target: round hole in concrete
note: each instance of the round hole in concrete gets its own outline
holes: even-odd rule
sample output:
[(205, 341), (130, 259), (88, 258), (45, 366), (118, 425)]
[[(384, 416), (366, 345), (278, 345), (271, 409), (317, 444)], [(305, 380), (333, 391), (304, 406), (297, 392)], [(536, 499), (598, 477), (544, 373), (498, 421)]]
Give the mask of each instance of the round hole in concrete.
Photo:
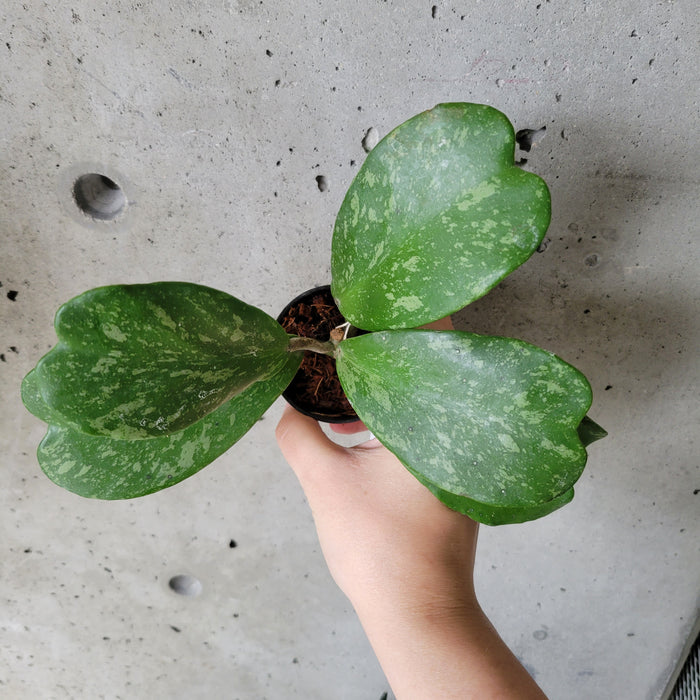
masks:
[(88, 173), (77, 178), (73, 185), (73, 198), (79, 209), (87, 216), (93, 219), (104, 221), (110, 221), (115, 219), (120, 215), (127, 205), (127, 199), (121, 187), (110, 178), (100, 173)]
[(202, 583), (195, 577), (188, 574), (181, 574), (172, 577), (169, 581), (169, 586), (171, 590), (180, 595), (192, 597), (199, 595), (202, 591)]

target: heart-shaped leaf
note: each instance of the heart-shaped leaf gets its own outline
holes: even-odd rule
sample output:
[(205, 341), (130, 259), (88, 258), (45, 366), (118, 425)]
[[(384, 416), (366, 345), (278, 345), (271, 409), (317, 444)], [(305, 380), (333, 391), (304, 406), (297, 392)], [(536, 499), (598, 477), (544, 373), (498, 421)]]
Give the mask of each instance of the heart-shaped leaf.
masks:
[(517, 509), (538, 508), (563, 496), (579, 477), (586, 461), (586, 451), (576, 431), (591, 403), (591, 389), (583, 374), (551, 353), (519, 340), (478, 335), (456, 331), (397, 330), (370, 334), (346, 340), (339, 345), (336, 369), (349, 400), (365, 424), (403, 463), (438, 490), (494, 508)]
[(162, 282), (153, 284), (109, 286), (90, 290), (59, 308), (55, 323), (59, 342), (37, 365), (35, 379), (43, 400), (53, 414), (62, 416), (61, 423), (82, 433), (131, 440), (157, 437), (179, 431), (201, 419), (255, 382), (275, 375), (287, 365), (288, 336), (278, 323), (262, 311), (220, 291), (185, 282)]
[(547, 186), (539, 177), (514, 166), (515, 131), (505, 115), (489, 106), (465, 103), (441, 104), (408, 120), (385, 137), (369, 154), (348, 191), (337, 216), (332, 242), (332, 291), (345, 318), (361, 329), (413, 328), (439, 319), (479, 298), (532, 255), (541, 242), (550, 220), (550, 198)]
[(194, 474), (222, 454), (248, 431), (289, 384), (300, 364), (301, 353), (288, 353), (284, 365), (271, 377), (253, 384), (200, 420), (175, 434), (133, 441), (84, 434), (69, 426), (61, 424), (62, 416), (54, 414), (42, 398), (37, 373), (32, 370), (22, 384), (22, 399), (32, 413), (50, 424), (47, 434), (38, 448), (38, 460), (44, 472), (57, 484), (81, 496), (104, 499), (121, 499), (134, 498), (166, 488)]

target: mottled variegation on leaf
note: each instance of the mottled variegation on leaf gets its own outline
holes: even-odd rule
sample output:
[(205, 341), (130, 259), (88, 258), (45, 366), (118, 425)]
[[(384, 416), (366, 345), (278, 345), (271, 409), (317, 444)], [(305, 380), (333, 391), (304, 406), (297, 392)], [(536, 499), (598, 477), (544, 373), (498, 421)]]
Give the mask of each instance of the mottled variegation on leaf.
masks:
[(448, 315), (480, 297), (531, 256), (538, 247), (550, 221), (550, 195), (544, 180), (513, 165), (515, 137), (511, 122), (500, 112), (484, 104), (441, 104), (406, 121), (385, 137), (370, 153), (350, 187), (337, 216), (332, 243), (332, 291), (344, 316), (359, 328), (370, 330), (417, 327)]
[(560, 496), (541, 504), (517, 507), (513, 506), (500, 506), (492, 504), (485, 504), (469, 498), (450, 493), (439, 488), (430, 482), (422, 475), (410, 469), (408, 470), (422, 483), (442, 502), (450, 508), (465, 515), (481, 523), (493, 526), (497, 525), (521, 523), (543, 517), (562, 507), (571, 501), (574, 496), (574, 488), (570, 489)]
[(299, 367), (301, 355), (288, 353), (283, 364), (275, 375), (252, 385), (195, 423), (174, 434), (145, 440), (122, 440), (82, 433), (67, 425), (43, 401), (36, 371), (29, 372), (22, 385), (22, 399), (32, 413), (49, 424), (48, 432), (38, 448), (38, 460), (45, 474), (57, 484), (81, 496), (104, 499), (122, 499), (133, 498), (158, 491), (193, 475), (226, 451), (251, 428), (287, 386)]
[(379, 439), (417, 476), (459, 506), (459, 498), (471, 500), (473, 504), (462, 501), (463, 508), (472, 507), (475, 518), (481, 509), (503, 509), (502, 514), (541, 510), (570, 490), (586, 463), (586, 452), (576, 431), (591, 403), (591, 389), (583, 374), (553, 354), (519, 340), (483, 336), (456, 331), (394, 330), (356, 337), (341, 344), (337, 360), (338, 373), (344, 389), (357, 413)]
[(254, 383), (276, 374), (285, 366), (288, 337), (276, 321), (260, 310), (218, 290), (185, 282), (162, 282), (153, 284), (109, 286), (90, 290), (63, 305), (57, 313), (55, 324), (59, 342), (36, 366), (36, 380), (43, 400), (65, 425), (87, 434), (124, 439), (149, 439), (177, 432), (196, 422)]

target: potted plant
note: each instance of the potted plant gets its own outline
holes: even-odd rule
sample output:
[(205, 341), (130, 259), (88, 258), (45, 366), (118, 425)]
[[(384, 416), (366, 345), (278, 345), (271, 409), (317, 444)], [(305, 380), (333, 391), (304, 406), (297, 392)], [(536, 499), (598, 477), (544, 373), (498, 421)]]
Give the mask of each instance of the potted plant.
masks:
[(110, 499), (130, 498), (155, 492), (191, 476), (232, 446), (260, 417), (293, 380), (306, 353), (320, 354), (333, 360), (347, 400), (359, 417), (408, 470), (450, 507), (486, 524), (519, 522), (543, 516), (569, 501), (587, 458), (585, 446), (606, 433), (586, 416), (592, 400), (590, 385), (579, 371), (549, 352), (519, 340), (460, 332), (417, 329), (458, 310), (486, 293), (536, 251), (550, 222), (550, 196), (544, 181), (514, 165), (514, 128), (502, 113), (484, 104), (441, 104), (408, 120), (388, 134), (369, 154), (345, 196), (333, 231), (330, 306), (337, 304), (338, 328), (320, 340), (291, 333), (262, 311), (221, 291), (181, 281), (102, 287), (85, 292), (59, 308), (55, 321), (58, 343), (23, 380), (22, 395), (28, 410), (49, 424), (37, 455), (44, 472), (56, 483), (83, 496)]

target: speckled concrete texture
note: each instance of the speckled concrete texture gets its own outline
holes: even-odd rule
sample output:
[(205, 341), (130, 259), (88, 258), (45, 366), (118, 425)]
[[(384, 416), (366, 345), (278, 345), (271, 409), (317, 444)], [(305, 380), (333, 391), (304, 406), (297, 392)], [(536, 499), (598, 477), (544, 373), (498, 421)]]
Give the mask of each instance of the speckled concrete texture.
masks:
[[(530, 525), (483, 529), (476, 573), (483, 603), (506, 640), (552, 698), (658, 699), (696, 618), (699, 585), (698, 324), (698, 14), (693, 0), (431, 2), (363, 0), (328, 2), (241, 0), (53, 4), (30, 0), (0, 6), (0, 353), (2, 488), (0, 492), (0, 697), (21, 700), (72, 698), (380, 699), (389, 689), (347, 601), (335, 588), (324, 566), (303, 495), (273, 442), (279, 402), (238, 445), (194, 478), (149, 498), (112, 504), (83, 500), (52, 485), (39, 471), (33, 452), (45, 428), (20, 405), (19, 381), (54, 342), (52, 317), (59, 304), (90, 287), (111, 283), (185, 280), (217, 287), (275, 314), (298, 292), (329, 281), (330, 233), (342, 196), (366, 154), (362, 143), (441, 101), (485, 102), (505, 111), (518, 129), (546, 129), (529, 152), (517, 153), (551, 185), (554, 217), (544, 246), (523, 268), (457, 318), (460, 327), (521, 337), (554, 351), (587, 373), (595, 390), (593, 416), (611, 435), (595, 445), (572, 505)], [(76, 178), (100, 172), (122, 189), (124, 209), (115, 220), (92, 219), (78, 210), (72, 190)], [(199, 596), (178, 595), (167, 583), (176, 575), (192, 575), (202, 584)], [(97, 207), (109, 202), (109, 188), (93, 194)]]

